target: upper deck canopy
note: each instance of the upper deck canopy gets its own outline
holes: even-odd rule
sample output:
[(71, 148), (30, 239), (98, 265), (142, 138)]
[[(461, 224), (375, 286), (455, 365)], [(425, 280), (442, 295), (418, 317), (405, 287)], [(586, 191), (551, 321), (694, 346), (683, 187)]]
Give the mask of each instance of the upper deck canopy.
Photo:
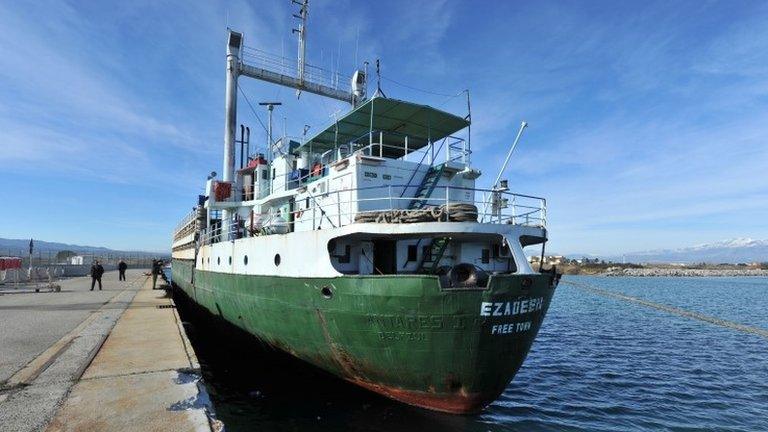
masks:
[(308, 140), (301, 148), (306, 149), (311, 148), (313, 152), (320, 153), (360, 138), (367, 137), (371, 130), (375, 133), (374, 142), (379, 143), (379, 131), (384, 131), (382, 144), (403, 146), (404, 136), (408, 136), (408, 147), (413, 151), (428, 145), (429, 141), (435, 142), (469, 126), (470, 122), (464, 118), (424, 105), (382, 97), (374, 97), (348, 113)]

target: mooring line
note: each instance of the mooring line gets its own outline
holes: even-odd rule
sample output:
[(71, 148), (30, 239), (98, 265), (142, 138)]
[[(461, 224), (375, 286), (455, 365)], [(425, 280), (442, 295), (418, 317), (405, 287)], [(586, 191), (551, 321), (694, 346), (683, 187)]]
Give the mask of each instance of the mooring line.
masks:
[(768, 339), (768, 330), (761, 328), (745, 325), (698, 313), (658, 303), (653, 302), (630, 296), (594, 287), (586, 284), (563, 280), (561, 282), (592, 293), (606, 297), (617, 299), (645, 306), (673, 314), (706, 322), (745, 333), (752, 334)]

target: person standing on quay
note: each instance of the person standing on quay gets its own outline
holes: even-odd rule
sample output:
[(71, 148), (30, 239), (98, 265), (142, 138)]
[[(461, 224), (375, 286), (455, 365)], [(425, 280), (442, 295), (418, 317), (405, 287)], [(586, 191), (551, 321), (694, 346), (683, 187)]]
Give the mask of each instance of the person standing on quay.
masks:
[(153, 283), (152, 288), (155, 289), (156, 287), (157, 278), (162, 270), (162, 260), (157, 259), (152, 261), (152, 272), (151, 270)]
[(127, 269), (127, 264), (121, 259), (119, 263), (118, 262), (119, 277), (119, 281), (124, 281), (126, 280), (125, 273)]
[(96, 283), (98, 280), (99, 290), (102, 290), (102, 285), (101, 278), (104, 272), (104, 268), (103, 267), (98, 260), (94, 260), (94, 262), (91, 268), (91, 275), (92, 281), (90, 290), (93, 291)]

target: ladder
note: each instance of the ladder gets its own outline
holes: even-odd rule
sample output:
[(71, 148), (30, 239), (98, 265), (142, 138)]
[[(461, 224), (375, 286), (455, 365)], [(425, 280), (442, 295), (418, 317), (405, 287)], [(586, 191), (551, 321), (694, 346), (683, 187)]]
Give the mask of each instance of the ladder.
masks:
[(421, 209), (425, 206), (443, 174), (445, 168), (445, 164), (438, 165), (429, 167), (413, 200), (409, 204), (408, 209), (414, 210)]
[(439, 262), (444, 254), (450, 241), (450, 237), (435, 237), (432, 241), (429, 247), (429, 253), (425, 253), (422, 257), (421, 261), (418, 266), (417, 273), (433, 274), (437, 270)]

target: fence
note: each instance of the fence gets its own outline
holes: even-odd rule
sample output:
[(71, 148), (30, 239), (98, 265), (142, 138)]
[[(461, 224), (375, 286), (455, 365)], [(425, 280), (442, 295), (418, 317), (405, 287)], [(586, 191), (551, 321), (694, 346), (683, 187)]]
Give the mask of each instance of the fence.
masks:
[[(136, 268), (147, 268), (151, 267), (152, 259), (169, 257), (160, 253), (156, 257), (150, 256), (145, 253), (132, 252), (120, 253), (111, 252), (107, 253), (91, 252), (87, 253), (76, 253), (75, 256), (82, 257), (82, 265), (86, 265), (89, 267), (94, 260), (99, 260), (103, 266), (116, 266), (121, 259), (127, 263), (129, 267)], [(73, 265), (70, 258), (57, 257), (58, 251), (35, 251), (32, 256), (32, 267), (62, 266)], [(30, 267), (30, 258), (28, 249), (20, 249), (0, 248), (0, 256), (20, 257), (22, 260), (22, 268), (26, 268)]]

